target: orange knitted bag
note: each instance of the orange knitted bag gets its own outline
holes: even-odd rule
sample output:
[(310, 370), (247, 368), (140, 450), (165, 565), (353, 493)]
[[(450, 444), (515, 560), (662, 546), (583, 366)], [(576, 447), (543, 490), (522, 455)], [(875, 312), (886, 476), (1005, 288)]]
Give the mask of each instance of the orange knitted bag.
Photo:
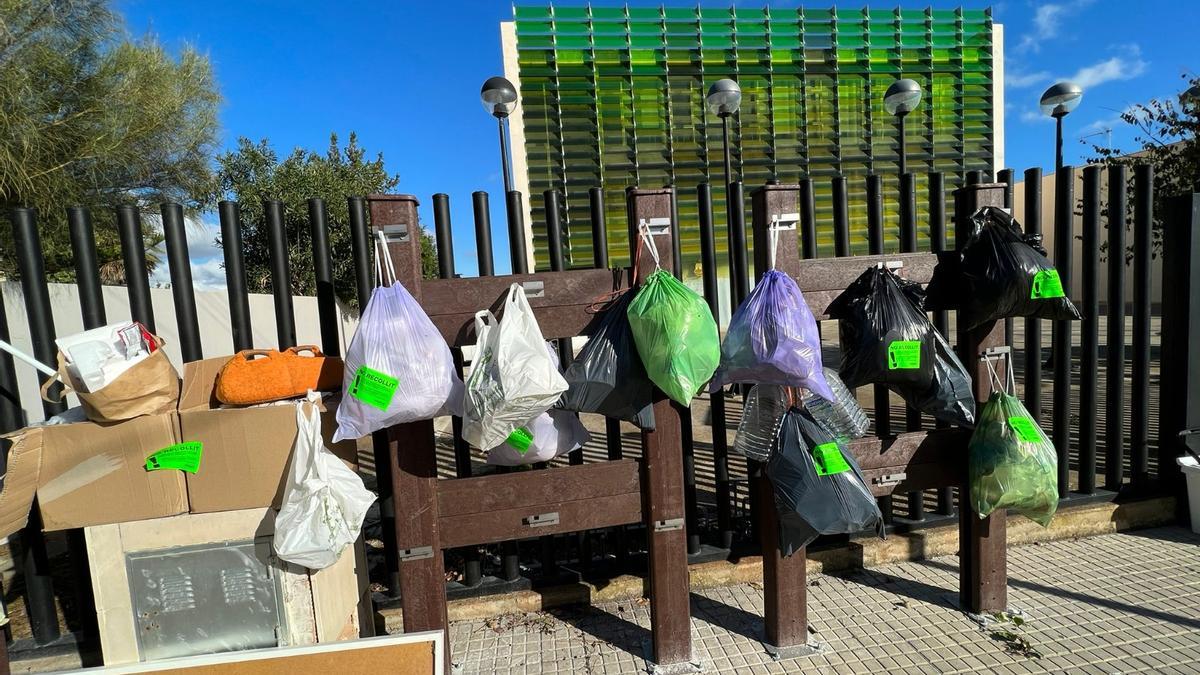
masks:
[[(216, 397), (221, 402), (230, 405), (253, 405), (303, 396), (309, 391), (335, 390), (341, 387), (343, 367), (341, 358), (324, 356), (316, 346), (304, 345), (290, 348), (282, 352), (275, 350), (244, 350), (235, 355), (222, 368), (216, 381)], [(301, 352), (312, 352), (308, 356)]]

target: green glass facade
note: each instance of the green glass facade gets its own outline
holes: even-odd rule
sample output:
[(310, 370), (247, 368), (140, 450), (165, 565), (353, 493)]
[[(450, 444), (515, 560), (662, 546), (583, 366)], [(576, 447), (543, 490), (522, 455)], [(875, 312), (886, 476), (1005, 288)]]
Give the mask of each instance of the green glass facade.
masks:
[(628, 260), (624, 197), (626, 186), (677, 186), (685, 272), (692, 277), (699, 259), (695, 185), (712, 183), (719, 259), (725, 260), (721, 121), (704, 110), (707, 85), (724, 76), (738, 80), (744, 99), (730, 130), (735, 175), (740, 167), (747, 193), (772, 179), (787, 183), (811, 176), (816, 192), (819, 248), (823, 254), (832, 251), (831, 176), (846, 175), (849, 182), (851, 243), (856, 252), (866, 248), (865, 175), (883, 175), (888, 248), (897, 249), (898, 134), (895, 119), (884, 111), (881, 98), (888, 85), (902, 76), (917, 80), (925, 94), (919, 109), (907, 117), (907, 161), (918, 182), (919, 231), (924, 238), (925, 173), (945, 171), (947, 186), (957, 185), (968, 170), (992, 170), (995, 153), (993, 26), (990, 10), (638, 8), (540, 5), (515, 7), (516, 60), (519, 72), (524, 149), (537, 267), (548, 267), (542, 191), (553, 188), (565, 192), (564, 235), (569, 265), (587, 267), (592, 261), (588, 189), (604, 186), (610, 253), (615, 264)]

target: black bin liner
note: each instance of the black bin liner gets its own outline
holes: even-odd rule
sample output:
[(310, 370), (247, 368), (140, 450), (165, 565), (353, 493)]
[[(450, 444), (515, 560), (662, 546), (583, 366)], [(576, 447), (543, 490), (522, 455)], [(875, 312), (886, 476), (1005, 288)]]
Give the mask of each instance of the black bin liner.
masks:
[(970, 428), (974, 425), (975, 403), (969, 375), (948, 344), (929, 321), (924, 311), (924, 293), (919, 284), (901, 278), (890, 269), (872, 265), (828, 306), (826, 311), (831, 318), (838, 319), (842, 358), (839, 374), (848, 387), (854, 388), (870, 384), (882, 384), (898, 394), (912, 407), (949, 423)]
[(627, 309), (634, 296), (634, 291), (626, 291), (606, 307), (595, 331), (564, 375), (569, 387), (555, 406), (560, 409), (599, 414), (633, 423), (642, 430), (652, 431), (655, 426), (652, 404), (653, 386), (637, 353), (627, 317)]
[(997, 207), (989, 206), (979, 209), (971, 218), (973, 232), (960, 251), (939, 256), (939, 264), (929, 287), (929, 309), (957, 309), (971, 328), (1008, 317), (1033, 317), (1052, 320), (1077, 320), (1082, 317), (1069, 298), (1058, 272), (1047, 258), (1039, 235), (1026, 235), (1012, 215)]
[(837, 439), (804, 408), (796, 406), (787, 413), (781, 425), (776, 447), (766, 467), (766, 474), (772, 483), (780, 528), (780, 554), (787, 556), (810, 543), (820, 534), (852, 534), (867, 530), (873, 531), (882, 538), (884, 534), (882, 515), (859, 467), (847, 449), (845, 439)]

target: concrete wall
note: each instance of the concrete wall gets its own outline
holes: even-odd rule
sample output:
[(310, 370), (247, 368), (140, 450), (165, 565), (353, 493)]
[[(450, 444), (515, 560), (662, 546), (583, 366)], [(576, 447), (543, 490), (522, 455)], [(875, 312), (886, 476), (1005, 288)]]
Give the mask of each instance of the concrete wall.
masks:
[[(197, 310), (204, 357), (232, 355), (233, 347), (229, 324), (229, 306), (227, 293), (223, 291), (196, 291)], [(63, 336), (82, 331), (81, 307), (76, 286), (67, 284), (49, 284), (49, 292), (56, 335)], [(170, 289), (152, 289), (151, 294), (157, 333), (166, 340), (166, 352), (177, 369), (182, 372), (177, 326), (172, 293)], [(24, 299), (19, 282), (1, 282), (0, 289), (13, 345), (27, 353), (32, 351)], [(278, 347), (272, 295), (250, 294), (250, 305), (254, 347), (273, 348)], [(21, 402), (29, 422), (44, 420), (39, 391), (37, 373), (32, 367), (17, 360), (16, 371)], [(294, 304), (298, 344), (321, 344), (316, 298), (312, 297), (294, 297)], [(103, 291), (105, 310), (109, 324), (130, 319), (130, 312), (126, 287), (106, 286)], [(344, 350), (357, 325), (357, 313), (342, 309), (341, 314), (341, 342)], [(78, 404), (71, 396), (71, 405)]]
[[(1053, 174), (1044, 174), (1042, 181), (1042, 218), (1041, 222), (1045, 245), (1053, 262), (1054, 259), (1054, 222), (1055, 178)], [(1071, 275), (1071, 299), (1076, 300), (1082, 299), (1082, 217), (1076, 214), (1073, 218), (1073, 263)], [(1161, 302), (1162, 271), (1161, 258), (1156, 256), (1152, 263), (1152, 303), (1157, 304)], [(1014, 185), (1014, 215), (1023, 225), (1026, 220), (1024, 205), (1026, 186), (1022, 180)], [(1107, 276), (1107, 254), (1102, 252), (1098, 281), (1099, 298), (1102, 306), (1107, 302), (1108, 287)], [(1082, 168), (1076, 168), (1075, 173), (1074, 197), (1076, 205), (1073, 211), (1080, 211), (1079, 205), (1083, 195)], [(1130, 304), (1133, 299), (1133, 268), (1131, 263), (1126, 265), (1125, 284), (1125, 301)], [(1108, 188), (1107, 170), (1101, 170), (1101, 203), (1102, 209), (1107, 201)], [(1100, 233), (1101, 242), (1108, 241), (1108, 220), (1102, 217)], [(1133, 239), (1132, 222), (1128, 222), (1126, 234), (1126, 245), (1131, 244)], [(1127, 176), (1131, 182), (1133, 177), (1131, 170)]]

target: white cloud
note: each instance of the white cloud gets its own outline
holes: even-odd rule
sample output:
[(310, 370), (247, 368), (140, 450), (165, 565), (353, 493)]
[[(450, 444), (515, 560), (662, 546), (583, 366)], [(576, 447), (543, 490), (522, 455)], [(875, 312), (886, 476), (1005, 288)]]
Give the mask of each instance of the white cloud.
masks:
[(1066, 78), (1082, 87), (1085, 91), (1089, 88), (1111, 81), (1128, 80), (1139, 76), (1145, 72), (1148, 64), (1141, 57), (1141, 49), (1136, 43), (1118, 47), (1121, 53), (1103, 61), (1086, 66), (1078, 70), (1073, 76)]
[(1050, 73), (1045, 71), (1038, 71), (1031, 73), (1027, 73), (1013, 72), (1005, 74), (1005, 85), (1014, 88), (1022, 88), (1034, 86), (1040, 83), (1049, 81), (1052, 77)]
[(224, 290), (226, 286), (226, 275), (223, 266), (223, 256), (214, 255), (202, 260), (193, 261), (192, 266), (193, 284), (196, 291), (215, 290)]
[(1071, 0), (1067, 2), (1055, 3), (1046, 3), (1037, 7), (1033, 19), (1033, 32), (1025, 35), (1018, 45), (1018, 50), (1039, 51), (1042, 43), (1059, 35), (1064, 19), (1093, 3), (1095, 0)]
[(1052, 118), (1040, 112), (1040, 110), (1027, 110), (1021, 111), (1020, 118), (1021, 121), (1027, 123), (1033, 123), (1048, 122), (1052, 121)]

